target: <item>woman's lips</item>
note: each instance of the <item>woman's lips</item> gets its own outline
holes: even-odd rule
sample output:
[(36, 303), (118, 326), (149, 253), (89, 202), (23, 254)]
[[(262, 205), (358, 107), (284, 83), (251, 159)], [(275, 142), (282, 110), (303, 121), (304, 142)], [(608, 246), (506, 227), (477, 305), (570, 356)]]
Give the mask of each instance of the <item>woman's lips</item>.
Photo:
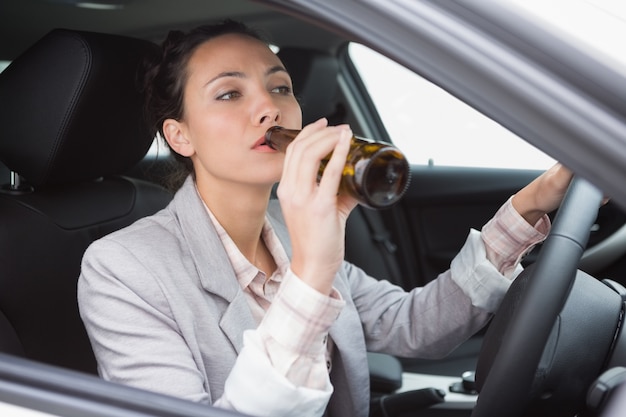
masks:
[(252, 148), (253, 149), (264, 152), (277, 152), (272, 148), (270, 147), (266, 144), (265, 135), (264, 135), (258, 139), (254, 144)]

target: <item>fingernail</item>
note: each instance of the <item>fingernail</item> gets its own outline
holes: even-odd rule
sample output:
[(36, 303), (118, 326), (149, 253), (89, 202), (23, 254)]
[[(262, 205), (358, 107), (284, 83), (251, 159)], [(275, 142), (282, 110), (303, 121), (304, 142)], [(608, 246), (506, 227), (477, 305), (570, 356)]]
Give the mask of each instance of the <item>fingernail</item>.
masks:
[(347, 129), (343, 129), (342, 134), (342, 135), (341, 139), (345, 141), (345, 140), (349, 140), (352, 136), (352, 132), (350, 128), (345, 128)]

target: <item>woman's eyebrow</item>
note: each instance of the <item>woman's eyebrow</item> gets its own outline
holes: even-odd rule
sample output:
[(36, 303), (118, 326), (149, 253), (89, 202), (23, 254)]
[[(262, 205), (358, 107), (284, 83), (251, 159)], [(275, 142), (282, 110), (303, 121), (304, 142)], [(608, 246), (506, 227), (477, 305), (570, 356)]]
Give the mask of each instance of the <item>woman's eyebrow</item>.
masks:
[[(207, 82), (204, 86), (207, 86), (221, 78), (233, 77), (236, 78), (245, 78), (247, 77), (245, 73), (240, 71), (227, 71), (220, 73)], [(267, 70), (265, 75), (268, 76), (279, 72), (283, 72), (288, 74), (287, 70), (283, 66), (277, 65), (271, 67)]]
[(233, 77), (238, 78), (244, 78), (246, 77), (245, 73), (238, 71), (226, 71), (221, 73), (220, 73), (208, 81), (205, 85), (206, 86), (207, 86), (221, 78)]
[(270, 68), (266, 71), (266, 75), (270, 75), (274, 74), (278, 72), (283, 72), (288, 74), (287, 70), (286, 70), (283, 66), (277, 65)]

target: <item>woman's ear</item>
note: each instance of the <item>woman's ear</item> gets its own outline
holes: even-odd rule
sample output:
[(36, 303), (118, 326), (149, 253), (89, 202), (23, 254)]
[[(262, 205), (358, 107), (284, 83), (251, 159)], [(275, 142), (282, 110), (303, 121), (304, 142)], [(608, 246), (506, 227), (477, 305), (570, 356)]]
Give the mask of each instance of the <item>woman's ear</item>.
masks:
[(166, 119), (163, 123), (163, 132), (165, 136), (165, 139), (168, 143), (171, 149), (183, 156), (188, 157), (192, 156), (195, 152), (192, 144), (187, 138), (183, 124), (175, 119)]

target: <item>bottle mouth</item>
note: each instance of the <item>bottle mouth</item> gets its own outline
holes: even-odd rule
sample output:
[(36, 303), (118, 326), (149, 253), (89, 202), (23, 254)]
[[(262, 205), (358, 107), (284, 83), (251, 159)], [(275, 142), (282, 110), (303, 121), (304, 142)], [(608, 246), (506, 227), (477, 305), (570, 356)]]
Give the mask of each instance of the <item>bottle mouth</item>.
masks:
[(371, 208), (385, 208), (392, 205), (401, 199), (408, 189), (410, 178), (410, 167), (408, 162), (404, 155), (396, 149), (391, 147), (383, 147), (372, 156), (369, 164), (356, 164), (354, 173), (357, 184), (362, 184), (365, 186), (358, 190), (365, 198)]
[(271, 126), (266, 132), (264, 136), (264, 144), (275, 150), (282, 152), (286, 152), (285, 151), (288, 145), (298, 134), (301, 131), (297, 129), (288, 129), (281, 126)]
[(272, 142), (272, 134), (276, 131), (283, 129), (281, 126), (271, 126), (266, 132), (264, 136), (265, 142), (263, 143), (273, 149), (277, 150), (276, 146), (274, 142)]

